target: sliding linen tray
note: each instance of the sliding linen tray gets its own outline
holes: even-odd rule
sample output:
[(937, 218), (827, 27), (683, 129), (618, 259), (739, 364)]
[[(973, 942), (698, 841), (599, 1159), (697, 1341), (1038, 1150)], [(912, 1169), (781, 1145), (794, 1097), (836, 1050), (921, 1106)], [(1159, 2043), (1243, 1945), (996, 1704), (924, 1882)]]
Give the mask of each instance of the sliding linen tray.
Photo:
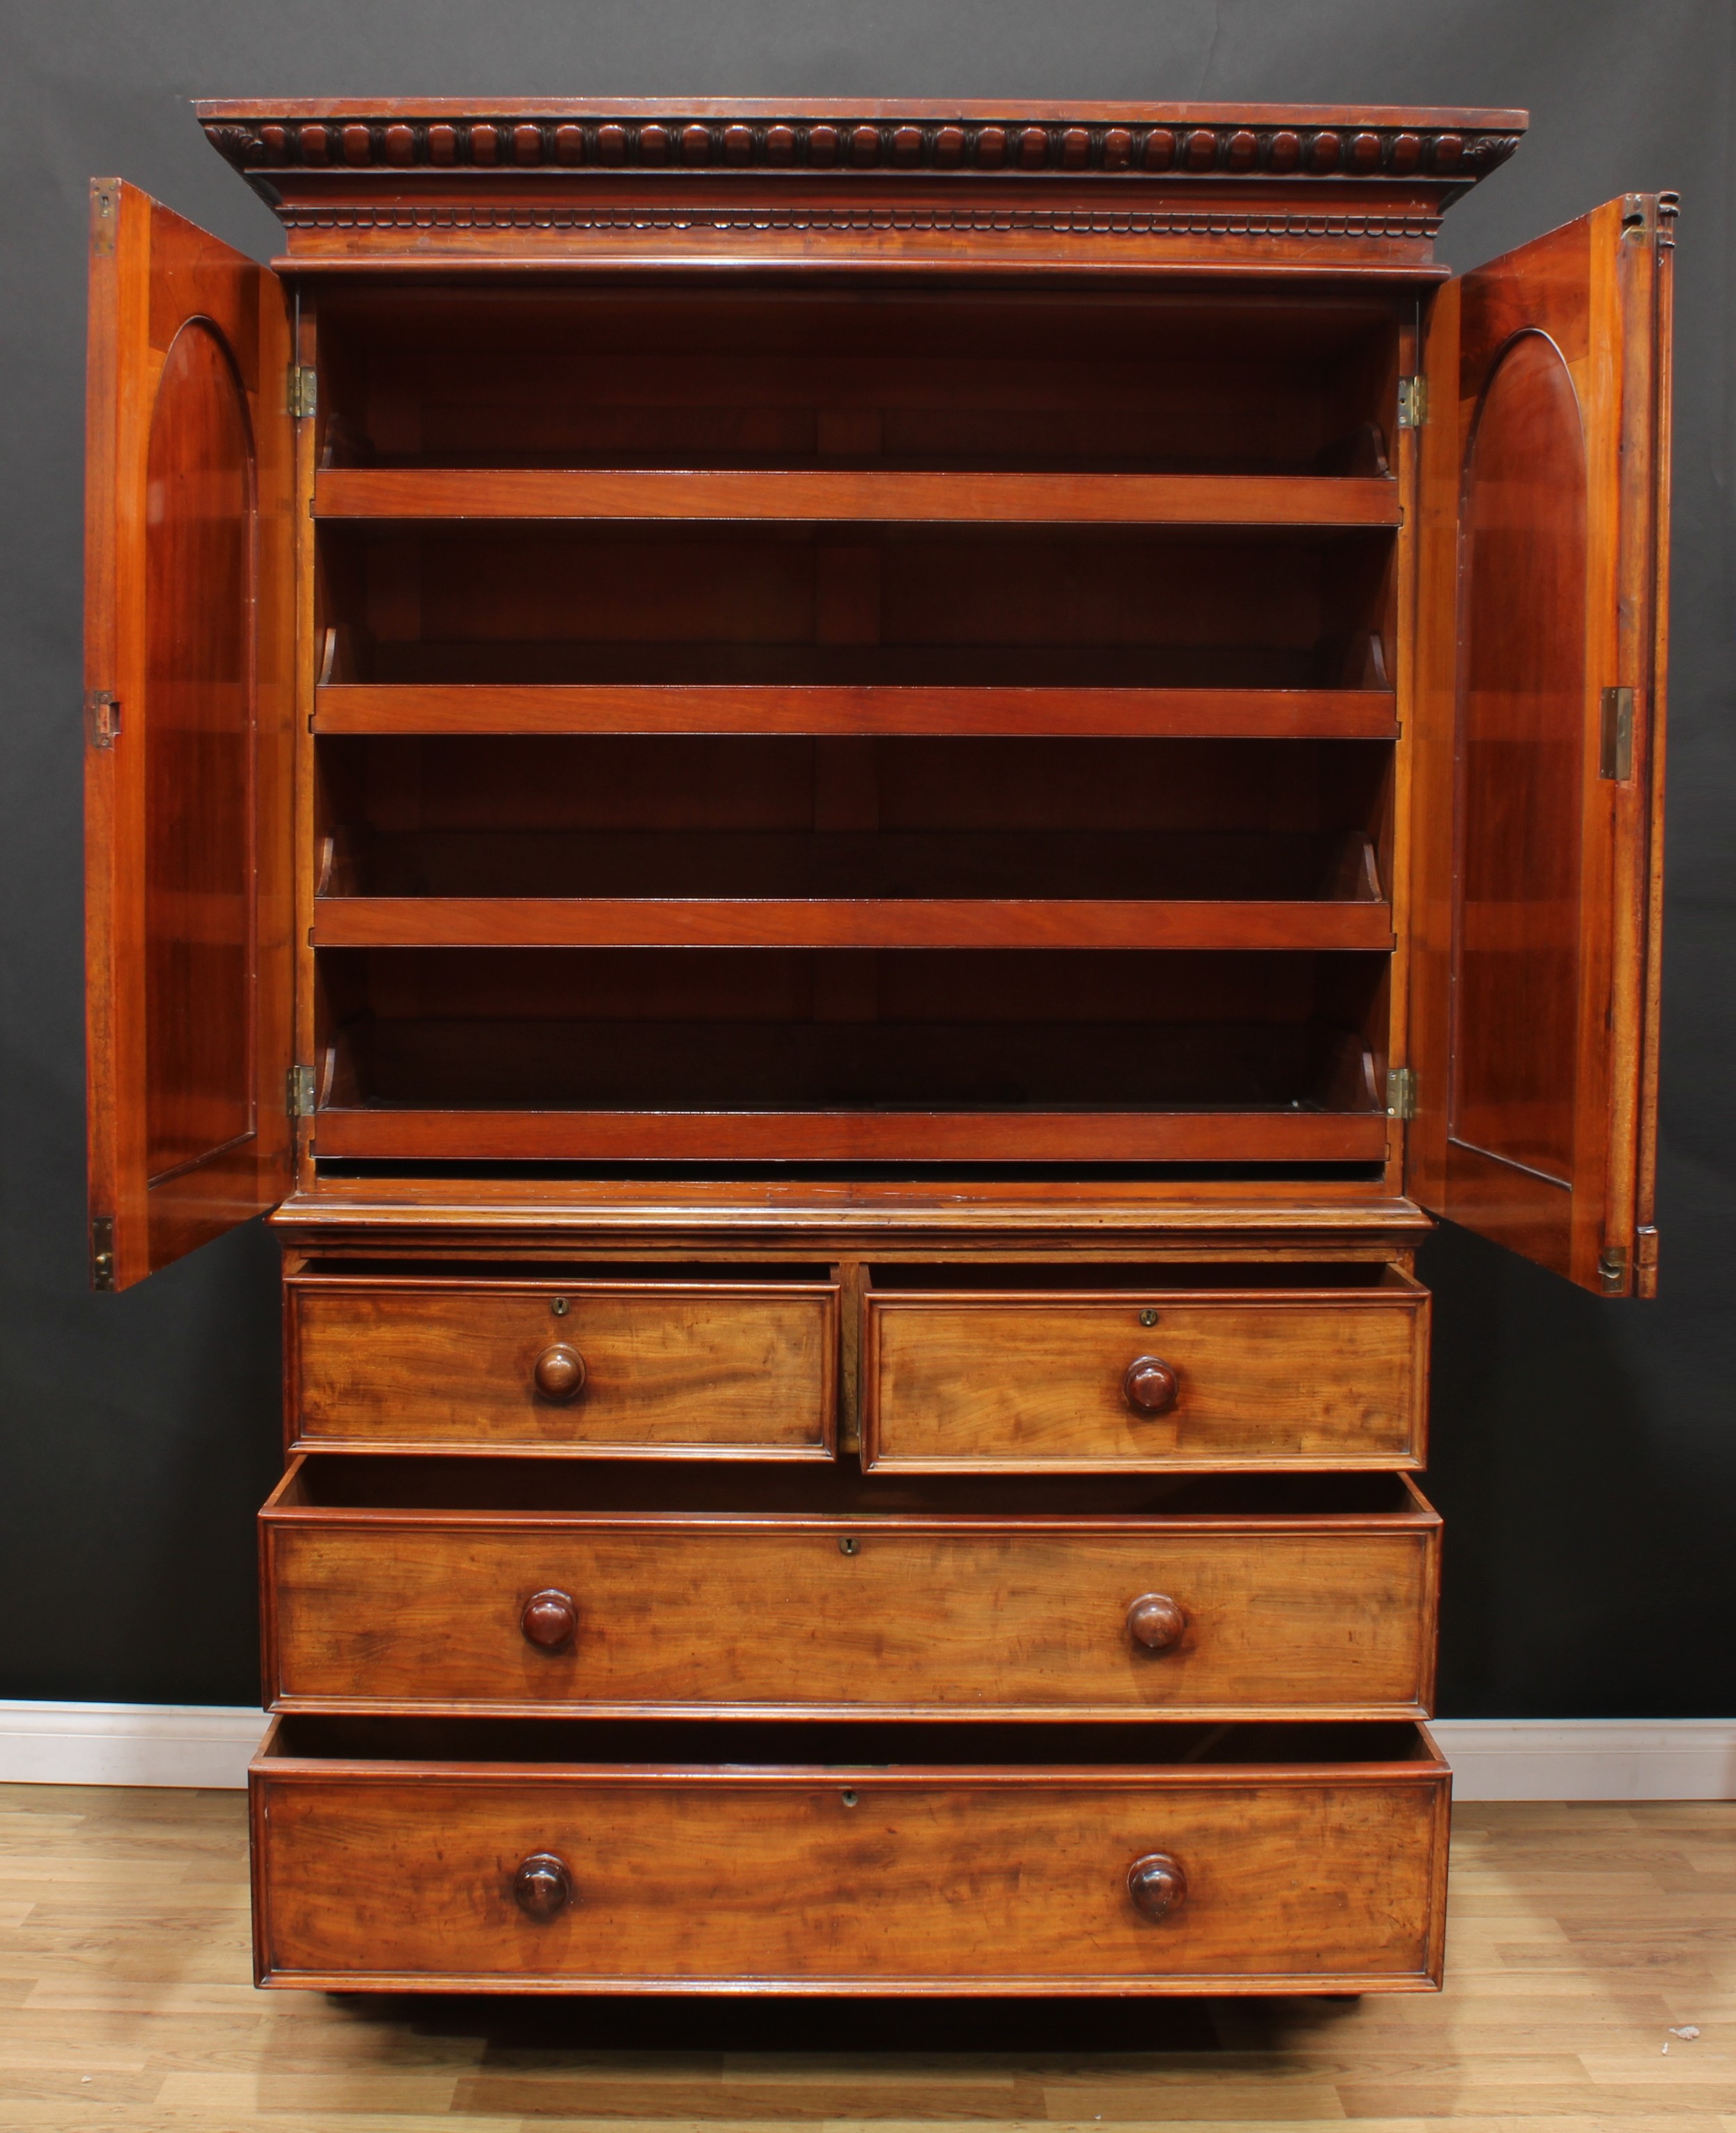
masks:
[(251, 1770), (257, 1975), (261, 1984), (350, 1991), (1014, 1994), (1318, 1993), (1430, 1990), (1440, 1982), (1449, 1774), (1425, 1732), (1412, 1725), (1189, 1727), (623, 1726), (555, 1722), (294, 1720), (275, 1724)]
[(841, 1469), (610, 1468), (557, 1462), (369, 1459), (349, 1456), (298, 1460), (262, 1513), (267, 1692), (279, 1711), (675, 1717), (1128, 1719), (1425, 1716), (1432, 1692), (1439, 1520), (1402, 1476), (875, 1479)]

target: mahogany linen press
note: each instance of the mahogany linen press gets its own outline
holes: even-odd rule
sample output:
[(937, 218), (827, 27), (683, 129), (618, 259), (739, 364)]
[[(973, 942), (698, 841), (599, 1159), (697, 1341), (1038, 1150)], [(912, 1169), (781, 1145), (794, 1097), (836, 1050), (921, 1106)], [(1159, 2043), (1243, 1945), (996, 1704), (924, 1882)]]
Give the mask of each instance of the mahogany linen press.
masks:
[(1429, 1302), (1412, 1259), (1439, 1214), (1608, 1297), (1652, 1293), (1672, 195), (1630, 194), (1457, 281), (1432, 256), (1441, 213), (1517, 146), (1516, 111), (343, 99), (199, 105), (209, 137), (281, 217), (287, 251), (265, 269), (116, 180), (92, 185), (87, 677), (91, 1254), (95, 1286), (119, 1289), (265, 1209), (284, 1252), (287, 1471), (261, 1516), (267, 1736), (252, 1771), (257, 1975), (268, 1986), (551, 1992), (1355, 1993), (1440, 1981), (1449, 1774), (1430, 1737), (1440, 1524), (1423, 1496)]

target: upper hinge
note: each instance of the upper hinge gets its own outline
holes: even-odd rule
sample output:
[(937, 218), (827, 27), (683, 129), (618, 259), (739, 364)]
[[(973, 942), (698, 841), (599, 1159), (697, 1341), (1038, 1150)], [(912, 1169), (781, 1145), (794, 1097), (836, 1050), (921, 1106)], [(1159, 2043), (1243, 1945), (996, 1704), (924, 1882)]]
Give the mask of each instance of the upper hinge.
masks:
[(114, 181), (94, 181), (91, 186), (90, 200), (91, 211), (90, 232), (92, 255), (104, 256), (114, 253), (118, 217), (118, 185)]
[(1402, 377), (1398, 382), (1397, 426), (1401, 430), (1420, 428), (1425, 421), (1427, 411), (1427, 380), (1423, 374)]
[(317, 373), (312, 365), (296, 364), (290, 367), (288, 382), (288, 409), (292, 419), (311, 418), (316, 412), (317, 396)]
[(1602, 718), (1599, 773), (1603, 778), (1620, 781), (1632, 777), (1635, 715), (1635, 691), (1631, 685), (1607, 687), (1602, 691)]
[(113, 1292), (115, 1287), (114, 1221), (113, 1217), (99, 1216), (90, 1220), (90, 1275), (92, 1289), (99, 1292)]
[(308, 1065), (292, 1065), (287, 1073), (286, 1105), (287, 1115), (292, 1119), (311, 1117), (316, 1110), (316, 1088), (314, 1069)]
[(118, 699), (113, 692), (104, 691), (86, 691), (84, 704), (87, 736), (90, 747), (106, 749), (112, 745), (120, 729), (120, 709)]
[(1386, 1078), (1386, 1115), (1391, 1118), (1402, 1121), (1413, 1120), (1417, 1115), (1418, 1089), (1416, 1071), (1407, 1067), (1389, 1068)]

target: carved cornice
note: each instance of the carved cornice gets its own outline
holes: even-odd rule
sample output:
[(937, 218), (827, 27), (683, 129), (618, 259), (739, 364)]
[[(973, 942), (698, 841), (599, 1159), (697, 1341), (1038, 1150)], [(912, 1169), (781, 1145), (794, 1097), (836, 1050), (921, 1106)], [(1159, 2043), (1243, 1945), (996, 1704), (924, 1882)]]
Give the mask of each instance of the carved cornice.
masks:
[(311, 268), (480, 267), (492, 260), (583, 267), (681, 263), (967, 269), (1186, 268), (1436, 274), (1431, 248), (1443, 209), (1513, 152), (1526, 118), (1510, 111), (1199, 106), (1039, 108), (702, 100), (485, 105), (450, 99), (200, 104), (206, 136), (272, 206), (289, 234), (291, 259)]
[(1015, 113), (851, 117), (842, 113), (687, 116), (678, 107), (644, 111), (459, 115), (322, 108), (320, 115), (210, 104), (198, 107), (208, 139), (241, 172), (256, 181), (281, 171), (473, 174), (477, 177), (516, 170), (829, 173), (833, 178), (918, 172), (980, 181), (1010, 176), (1093, 178), (1136, 186), (1140, 181), (1259, 177), (1307, 181), (1423, 178), (1463, 190), (1507, 158), (1518, 144), (1520, 113), (1453, 113), (1462, 123), (1426, 123), (1437, 114), (1381, 115), (1390, 123), (1365, 123), (1357, 112), (1198, 121), (1188, 116), (1026, 119)]

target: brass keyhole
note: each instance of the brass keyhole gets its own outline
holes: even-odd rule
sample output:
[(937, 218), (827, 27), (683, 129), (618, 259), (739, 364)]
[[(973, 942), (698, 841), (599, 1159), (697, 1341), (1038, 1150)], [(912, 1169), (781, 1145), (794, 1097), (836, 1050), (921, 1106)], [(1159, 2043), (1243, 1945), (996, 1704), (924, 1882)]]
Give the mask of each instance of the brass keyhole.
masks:
[(844, 1789), (841, 1795), (842, 1804), (847, 1808), (855, 1808), (858, 1803), (858, 1794), (854, 1789)]
[(569, 1308), (569, 1302), (566, 1297), (557, 1297), (552, 1300), (551, 1309), (553, 1315), (558, 1317), (567, 1314)]
[(838, 1545), (841, 1553), (847, 1557), (853, 1557), (859, 1553), (861, 1543), (859, 1539), (853, 1536), (844, 1536), (839, 1538)]
[(1142, 1327), (1149, 1327), (1154, 1326), (1158, 1322), (1159, 1314), (1155, 1308), (1147, 1307), (1141, 1310), (1139, 1315), (1139, 1322)]

